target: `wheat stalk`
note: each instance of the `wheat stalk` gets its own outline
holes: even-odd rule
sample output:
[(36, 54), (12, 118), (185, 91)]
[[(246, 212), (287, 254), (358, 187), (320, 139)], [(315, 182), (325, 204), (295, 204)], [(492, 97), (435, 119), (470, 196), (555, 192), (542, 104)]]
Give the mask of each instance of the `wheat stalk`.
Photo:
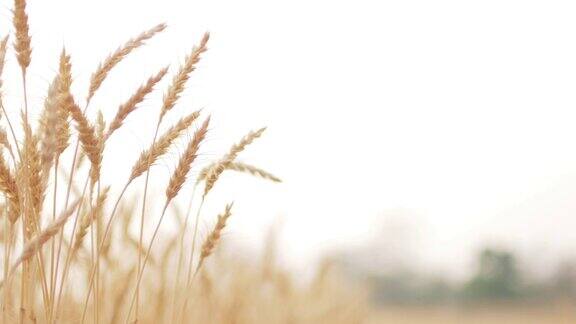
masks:
[[(132, 307), (136, 302), (136, 322), (138, 319), (138, 300), (140, 283), (154, 243), (165, 215), (168, 207), (173, 198), (177, 195), (186, 179), (192, 163), (195, 159), (200, 144), (205, 137), (208, 130), (208, 126), (210, 121), (210, 117), (208, 117), (199, 129), (195, 133), (192, 139), (188, 144), (186, 149), (182, 155), (176, 168), (170, 180), (166, 190), (166, 201), (160, 217), (155, 228), (142, 264), (139, 261), (139, 265), (141, 264), (138, 274), (134, 296), (128, 314), (127, 322), (130, 317)], [(141, 228), (140, 244), (142, 244), (142, 235), (143, 229)], [(141, 255), (139, 253), (139, 260)]]
[[(233, 203), (229, 203), (231, 204), (226, 205), (225, 210), (222, 214), (218, 215), (217, 222), (212, 230), (205, 240), (203, 244), (201, 249), (201, 253), (199, 259), (194, 275), (195, 276), (198, 272), (205, 261), (212, 253), (216, 245), (220, 240), (221, 235), (227, 223), (228, 218), (231, 216), (231, 210), (233, 206)], [(189, 291), (191, 287), (192, 281), (191, 275), (192, 271), (192, 261), (193, 253), (191, 255), (188, 272), (188, 276), (185, 288), (186, 291)], [(182, 305), (181, 316), (185, 316), (189, 298), (190, 294), (187, 294)], [(195, 241), (195, 237), (193, 237), (193, 244)], [(192, 247), (192, 252), (194, 250)]]

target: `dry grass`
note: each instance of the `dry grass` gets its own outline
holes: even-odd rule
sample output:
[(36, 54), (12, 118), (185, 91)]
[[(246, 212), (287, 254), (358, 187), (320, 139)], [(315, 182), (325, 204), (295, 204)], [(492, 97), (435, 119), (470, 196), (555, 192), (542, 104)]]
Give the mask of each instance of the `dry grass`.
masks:
[[(106, 144), (168, 73), (168, 67), (153, 74), (118, 108), (115, 116), (108, 124), (100, 111), (94, 121), (89, 116), (90, 103), (114, 68), (167, 26), (160, 24), (126, 42), (108, 56), (91, 75), (85, 94), (72, 94), (72, 68), (70, 54), (62, 49), (56, 75), (52, 78), (42, 107), (29, 107), (40, 120), (29, 120), (26, 76), (33, 57), (25, 0), (15, 0), (13, 13), (14, 35), (14, 50), (21, 72), (18, 80), (7, 80), (2, 77), (6, 55), (10, 54), (7, 35), (0, 42), (0, 106), (2, 113), (0, 132), (0, 189), (4, 201), (1, 209), (3, 277), (0, 295), (2, 302), (0, 319), (2, 323), (160, 323), (361, 323), (365, 317), (363, 293), (340, 287), (329, 271), (323, 271), (311, 283), (295, 282), (276, 266), (271, 254), (267, 254), (259, 261), (243, 261), (219, 252), (226, 226), (232, 215), (232, 204), (227, 205), (223, 214), (217, 217), (212, 231), (201, 239), (197, 228), (203, 217), (215, 217), (202, 214), (202, 205), (224, 170), (233, 170), (278, 183), (279, 178), (256, 166), (236, 161), (239, 154), (264, 133), (265, 128), (250, 132), (218, 160), (204, 165), (198, 165), (197, 157), (203, 149), (205, 137), (211, 133), (208, 116), (199, 125), (178, 160), (165, 189), (165, 201), (160, 215), (154, 215), (146, 208), (149, 177), (155, 177), (153, 164), (168, 153), (177, 139), (189, 131), (201, 114), (199, 110), (185, 116), (162, 133), (164, 117), (173, 111), (208, 45), (209, 33), (204, 34), (174, 75), (164, 94), (156, 125), (141, 125), (154, 131), (154, 139), (136, 160), (124, 183), (103, 183), (102, 163), (114, 163), (115, 156), (107, 158)], [(10, 120), (6, 111), (17, 111), (18, 107), (5, 107), (2, 100), (2, 82), (22, 83), (21, 120)], [(186, 198), (190, 207), (186, 212), (170, 212), (192, 172), (196, 172), (194, 188), (204, 185), (199, 204), (192, 204), (194, 193)], [(167, 214), (181, 221), (176, 235), (161, 231)], [(151, 237), (144, 235), (150, 222), (155, 222)], [(129, 186), (138, 193), (136, 197), (126, 198)], [(143, 175), (147, 176), (142, 184), (133, 181)], [(189, 222), (191, 213), (196, 215), (194, 225)], [(138, 228), (138, 237), (131, 232)], [(81, 164), (83, 156), (89, 163)]]

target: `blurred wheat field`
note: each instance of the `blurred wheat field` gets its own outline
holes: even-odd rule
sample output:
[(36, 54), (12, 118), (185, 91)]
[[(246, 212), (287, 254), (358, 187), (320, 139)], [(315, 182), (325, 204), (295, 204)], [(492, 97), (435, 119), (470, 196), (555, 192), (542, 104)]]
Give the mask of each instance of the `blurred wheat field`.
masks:
[(480, 324), (567, 324), (576, 322), (576, 309), (573, 302), (556, 302), (558, 303), (540, 304), (492, 305), (476, 306), (469, 308), (460, 308), (452, 306), (384, 306), (370, 317), (370, 323), (427, 324), (459, 324), (463, 323)]

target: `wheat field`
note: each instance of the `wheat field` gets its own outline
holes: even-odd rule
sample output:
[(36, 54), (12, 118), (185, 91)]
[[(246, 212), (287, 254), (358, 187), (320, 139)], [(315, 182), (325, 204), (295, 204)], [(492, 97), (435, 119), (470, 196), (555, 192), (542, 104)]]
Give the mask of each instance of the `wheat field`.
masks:
[[(180, 108), (195, 70), (201, 66), (203, 57), (209, 55), (210, 33), (205, 33), (193, 44), (182, 44), (184, 59), (149, 73), (138, 87), (122, 89), (126, 99), (106, 108), (106, 113), (94, 104), (94, 98), (106, 97), (103, 84), (122, 77), (115, 67), (130, 63), (131, 54), (152, 45), (157, 35), (168, 33), (166, 24), (157, 24), (119, 45), (111, 43), (111, 51), (86, 77), (88, 87), (78, 87), (82, 82), (74, 77), (80, 68), (72, 65), (74, 55), (63, 47), (50, 67), (54, 74), (42, 76), (50, 81), (40, 105), (30, 99), (29, 78), (35, 52), (25, 0), (14, 0), (12, 11), (13, 31), (0, 31), (0, 257), (2, 264), (0, 279), (1, 323), (131, 323), (338, 324), (359, 323), (432, 324), (439, 323), (542, 324), (575, 323), (574, 301), (511, 305), (479, 304), (469, 308), (452, 305), (374, 305), (368, 287), (343, 275), (333, 261), (322, 262), (306, 279), (282, 267), (272, 230), (263, 246), (261, 255), (245, 258), (240, 247), (228, 243), (226, 237), (231, 221), (242, 221), (235, 208), (241, 201), (215, 201), (214, 188), (227, 185), (222, 175), (243, 173), (255, 179), (244, 179), (278, 184), (283, 180), (263, 166), (241, 160), (245, 150), (258, 149), (258, 140), (267, 134), (265, 125), (247, 125), (244, 137), (229, 139), (229, 148), (206, 161), (201, 154), (209, 150), (209, 138), (220, 131), (207, 109)], [(161, 94), (160, 103), (154, 107), (155, 123), (137, 125), (155, 135), (139, 155), (126, 157), (113, 154), (107, 144), (122, 140), (124, 125), (134, 118), (153, 94)], [(105, 166), (114, 164), (119, 159), (129, 159), (132, 165), (121, 178), (107, 175)], [(166, 178), (158, 170), (162, 160), (174, 165)], [(4, 92), (7, 84), (20, 91), (8, 101)], [(218, 215), (207, 212), (208, 203), (220, 206)], [(12, 63), (18, 74), (8, 76), (3, 70)], [(200, 224), (210, 224), (206, 230)]]
[[(25, 0), (15, 0), (13, 10), (13, 33), (3, 37), (0, 46), (0, 84), (21, 84), (22, 94), (17, 105), (5, 105), (0, 91), (1, 124), (0, 133), (0, 189), (3, 193), (1, 237), (2, 246), (1, 317), (3, 323), (361, 323), (367, 314), (363, 291), (343, 288), (328, 270), (321, 270), (313, 281), (297, 282), (276, 265), (273, 251), (266, 252), (260, 259), (248, 262), (218, 250), (229, 219), (234, 216), (234, 202), (223, 202), (220, 215), (204, 215), (202, 207), (223, 173), (231, 171), (246, 173), (267, 181), (280, 182), (279, 178), (265, 170), (238, 160), (238, 156), (266, 132), (264, 127), (248, 132), (217, 159), (207, 164), (200, 164), (197, 158), (205, 144), (205, 138), (218, 129), (210, 124), (210, 115), (202, 110), (191, 111), (171, 125), (166, 120), (186, 90), (186, 84), (208, 49), (209, 33), (203, 36), (174, 71), (167, 67), (151, 73), (138, 89), (125, 89), (133, 94), (118, 106), (113, 120), (105, 120), (101, 111), (94, 112), (91, 102), (107, 79), (115, 77), (114, 68), (128, 60), (131, 53), (143, 46), (166, 28), (166, 24), (159, 24), (126, 41), (101, 62), (91, 74), (88, 87), (83, 94), (72, 93), (73, 76), (72, 54), (62, 48), (42, 106), (29, 105), (27, 76), (34, 54)], [(116, 157), (107, 155), (107, 142), (117, 140), (117, 132), (149, 95), (156, 91), (163, 91), (162, 104), (157, 109), (157, 124), (142, 126), (153, 130), (155, 135), (148, 148), (133, 158), (134, 165), (123, 181), (108, 183), (102, 181), (102, 164), (113, 163)], [(177, 141), (187, 141), (161, 194), (162, 206), (160, 215), (150, 215), (150, 194), (155, 162), (167, 156)], [(6, 79), (2, 74), (8, 55), (14, 55), (19, 68), (19, 79)], [(213, 219), (211, 231), (202, 236), (197, 225), (206, 217)], [(168, 217), (177, 220), (179, 228), (169, 234), (161, 230)], [(185, 183), (194, 187), (193, 195), (179, 196)], [(189, 209), (183, 211), (173, 208), (176, 199), (182, 199)], [(159, 90), (163, 80), (168, 84)]]

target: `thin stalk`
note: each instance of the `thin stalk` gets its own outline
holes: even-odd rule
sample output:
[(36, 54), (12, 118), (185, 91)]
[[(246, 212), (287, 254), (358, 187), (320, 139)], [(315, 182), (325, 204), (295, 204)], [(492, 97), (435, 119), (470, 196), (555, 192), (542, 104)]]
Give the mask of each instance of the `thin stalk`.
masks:
[[(7, 216), (5, 215), (4, 219), (6, 234), (7, 232), (7, 242), (4, 246), (4, 278), (8, 277), (9, 266), (10, 262), (12, 244), (14, 239), (13, 235), (13, 230), (12, 225), (9, 221)], [(10, 291), (10, 284), (6, 282), (6, 287), (4, 287), (4, 298), (2, 308), (2, 313), (3, 323), (7, 323), (6, 320), (6, 315), (8, 311), (8, 306), (7, 304), (9, 299)]]
[(7, 124), (8, 124), (10, 132), (13, 138), (19, 159), (22, 160), (22, 158), (18, 141), (16, 136), (11, 122), (10, 123), (10, 119), (7, 114), (2, 102), (0, 100), (0, 107), (2, 110), (3, 115), (6, 117)]
[(193, 188), (192, 192), (187, 209), (179, 244), (179, 252), (177, 264), (177, 271), (175, 279), (173, 291), (174, 291), (173, 300), (171, 320), (171, 324), (176, 322), (176, 314), (178, 294), (178, 286), (181, 274), (182, 269), (182, 265), (184, 250), (184, 240), (186, 233), (188, 223), (191, 212), (197, 186), (196, 184)]
[[(63, 210), (67, 210), (69, 203), (71, 190), (76, 169), (76, 165), (80, 142), (79, 138), (77, 138), (74, 151), (71, 167), (69, 179), (67, 187), (64, 206)], [(56, 280), (58, 275), (58, 271), (63, 242), (63, 230), (59, 234), (59, 239), (58, 250), (56, 258), (55, 272)], [(88, 99), (82, 113), (86, 113), (90, 103)], [(74, 223), (73, 236), (76, 226), (78, 217), (77, 216)], [(64, 277), (60, 280), (62, 281), (60, 290), (59, 295), (60, 295)], [(84, 196), (84, 191), (81, 198), (82, 200)]]
[[(159, 231), (160, 226), (166, 213), (170, 201), (167, 201), (163, 208), (162, 213), (157, 223), (148, 247), (146, 251), (146, 255), (143, 262), (141, 270), (137, 278), (136, 284), (136, 288), (133, 296), (131, 300), (130, 306), (128, 311), (128, 315), (126, 319), (126, 324), (128, 324), (130, 319), (131, 312), (134, 307), (136, 299), (138, 287), (140, 286), (141, 280), (143, 276), (144, 270), (149, 258), (153, 244), (156, 238)], [(136, 320), (137, 323), (137, 317)]]
[[(21, 288), (21, 292), (19, 320), (20, 323), (24, 323), (25, 310), (26, 310), (27, 285), (29, 273), (29, 260), (22, 264)], [(28, 111), (26, 83), (26, 73), (24, 68), (22, 68), (22, 81), (24, 100), (25, 111), (24, 113), (25, 119), (25, 123), (28, 123), (27, 115)], [(26, 237), (25, 220), (22, 218), (23, 246), (25, 246), (27, 241)]]
[(27, 90), (27, 82), (26, 73), (24, 69), (22, 69), (22, 83), (23, 87), (24, 103), (24, 115), (25, 121), (28, 125), (28, 109)]
[[(202, 208), (204, 204), (205, 198), (203, 194), (202, 199), (197, 212), (195, 220), (195, 225), (193, 234), (192, 243), (189, 262), (188, 269), (187, 279), (186, 281), (185, 292), (189, 292), (190, 286), (191, 286), (193, 266), (193, 261), (194, 253), (196, 245), (198, 229), (199, 225), (199, 220)], [(185, 314), (189, 298), (189, 293), (185, 294), (185, 299), (183, 303), (182, 308), (181, 317), (185, 316)]]
[[(64, 285), (67, 273), (68, 273), (71, 262), (72, 252), (70, 250), (67, 254), (62, 275), (60, 279), (60, 283), (56, 307), (56, 315), (60, 307), (60, 304)], [(70, 244), (73, 246), (74, 234), (77, 227), (78, 222), (80, 213), (84, 199), (84, 196), (87, 188), (88, 178), (84, 185), (82, 193), (78, 207), (76, 213), (73, 225), (71, 240)], [(57, 260), (56, 265), (56, 277), (58, 272), (59, 258), (59, 253), (56, 259)], [(57, 320), (53, 317), (53, 321)]]
[[(100, 243), (99, 250), (101, 251), (109, 233), (117, 210), (120, 202), (128, 187), (131, 184), (132, 180), (128, 180), (121, 192), (114, 206), (109, 219), (106, 225), (104, 232), (102, 236), (102, 240)], [(85, 317), (87, 312), (87, 308), (95, 276), (96, 268), (94, 266), (91, 270), (89, 282), (88, 287), (88, 291), (85, 298), (83, 311), (81, 323), (85, 323)], [(97, 256), (96, 261), (96, 266), (99, 266), (99, 256)]]
[[(95, 324), (99, 324), (99, 312), (100, 306), (99, 302), (100, 298), (100, 273), (99, 269), (100, 269), (98, 261), (95, 262), (96, 269), (95, 290), (94, 288), (95, 294), (95, 314), (94, 316)], [(93, 224), (93, 226), (91, 226), (91, 230), (93, 230), (96, 244), (95, 249), (95, 255), (98, 260), (100, 256), (100, 251), (98, 239), (98, 233), (96, 228), (97, 224)], [(100, 195), (100, 179), (98, 179), (97, 186), (97, 196), (96, 194), (97, 200)], [(91, 211), (94, 208), (93, 203), (91, 203)], [(91, 200), (92, 202), (92, 197)]]
[[(152, 163), (152, 155), (151, 153), (147, 165), (143, 195), (143, 199), (141, 215), (140, 223), (139, 240), (139, 246), (142, 247), (143, 245), (143, 239), (144, 225), (146, 202), (147, 194), (149, 179), (151, 163)], [(139, 311), (139, 286), (137, 282), (137, 284), (135, 293), (136, 295), (135, 318), (138, 319)], [(138, 257), (137, 277), (140, 277), (142, 264), (142, 252), (143, 251), (139, 250)], [(157, 123), (155, 132), (152, 143), (151, 148), (155, 145), (162, 117), (160, 117)]]
[[(21, 283), (20, 302), (19, 323), (22, 324), (24, 323), (24, 319), (26, 308), (27, 283), (28, 281), (29, 260), (26, 260), (22, 265)], [(22, 234), (23, 246), (25, 246), (26, 242), (25, 226), (23, 222), (22, 227)]]
[[(56, 285), (55, 280), (55, 263), (54, 265), (56, 248), (54, 239), (51, 239), (51, 250), (50, 273), (50, 291), (51, 309), (49, 319), (49, 321), (52, 317), (54, 304), (55, 286)], [(53, 198), (52, 219), (53, 223), (56, 219), (57, 194), (58, 180), (58, 172), (59, 156), (56, 156), (55, 160), (54, 171), (54, 187)]]
[[(96, 249), (95, 245), (97, 244), (95, 241), (94, 235), (95, 231), (93, 226), (91, 226), (90, 231), (91, 249), (90, 247), (91, 255), (91, 259), (94, 266), (95, 266), (96, 262), (95, 257), (96, 259), (96, 255), (95, 250)], [(94, 290), (93, 294), (94, 310), (94, 323), (96, 324), (97, 302), (97, 298), (96, 294), (98, 289), (97, 286)], [(96, 280), (96, 287), (98, 283)]]

